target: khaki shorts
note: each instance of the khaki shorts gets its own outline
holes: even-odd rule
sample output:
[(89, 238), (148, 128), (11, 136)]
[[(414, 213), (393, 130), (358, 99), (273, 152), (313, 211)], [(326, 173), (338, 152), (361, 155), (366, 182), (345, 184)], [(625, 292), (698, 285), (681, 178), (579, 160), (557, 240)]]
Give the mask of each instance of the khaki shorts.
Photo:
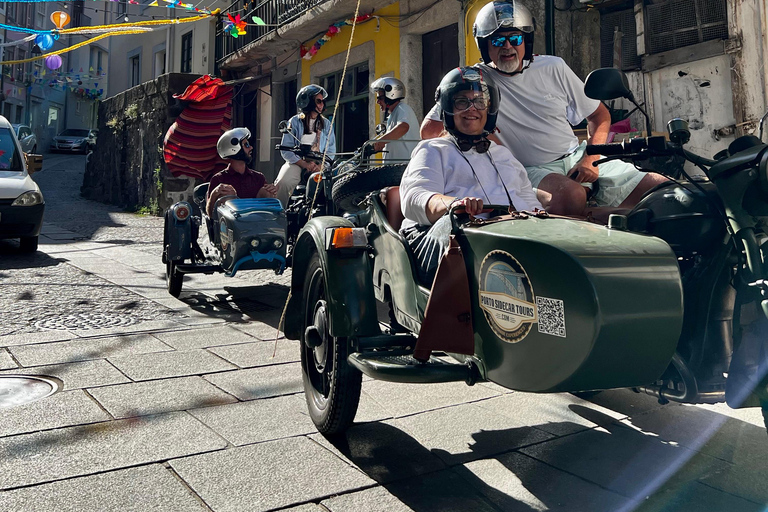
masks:
[[(620, 205), (631, 193), (644, 177), (645, 173), (636, 169), (633, 165), (619, 160), (613, 160), (599, 165), (598, 190), (592, 199), (600, 206), (608, 206), (615, 207)], [(583, 158), (587, 142), (583, 142), (573, 153), (559, 160), (544, 165), (525, 167), (533, 188), (537, 188), (542, 179), (549, 174), (554, 173), (564, 175)]]

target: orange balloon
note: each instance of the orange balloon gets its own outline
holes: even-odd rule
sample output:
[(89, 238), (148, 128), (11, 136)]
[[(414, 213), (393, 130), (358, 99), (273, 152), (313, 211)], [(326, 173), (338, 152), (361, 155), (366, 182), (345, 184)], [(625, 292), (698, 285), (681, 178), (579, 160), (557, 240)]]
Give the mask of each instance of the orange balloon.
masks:
[(56, 11), (51, 14), (50, 18), (53, 23), (57, 29), (61, 29), (70, 22), (70, 17), (68, 13), (61, 11)]

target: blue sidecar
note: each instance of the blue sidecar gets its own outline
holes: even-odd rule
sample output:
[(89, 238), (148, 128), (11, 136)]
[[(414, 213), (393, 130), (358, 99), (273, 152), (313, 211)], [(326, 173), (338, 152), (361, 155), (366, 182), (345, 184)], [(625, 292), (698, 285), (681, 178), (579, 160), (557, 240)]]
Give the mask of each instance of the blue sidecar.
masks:
[[(231, 278), (240, 270), (271, 269), (280, 274), (286, 269), (286, 214), (279, 201), (273, 198), (241, 199), (234, 196), (221, 197), (217, 202), (211, 219), (205, 213), (205, 199), (209, 184), (204, 184), (195, 188), (193, 205), (185, 201), (177, 202), (166, 211), (165, 218), (163, 261), (166, 265), (166, 282), (169, 293), (178, 298), (182, 288), (184, 274), (222, 272)], [(202, 248), (199, 239), (199, 231), (202, 224), (206, 226), (208, 243)]]

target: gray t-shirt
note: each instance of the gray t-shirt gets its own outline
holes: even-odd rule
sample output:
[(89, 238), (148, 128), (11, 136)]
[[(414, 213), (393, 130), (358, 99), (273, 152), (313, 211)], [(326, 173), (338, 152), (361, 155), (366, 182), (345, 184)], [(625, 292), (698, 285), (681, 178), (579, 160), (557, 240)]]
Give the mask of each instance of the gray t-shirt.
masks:
[[(576, 125), (597, 110), (600, 101), (588, 98), (584, 93), (584, 84), (560, 57), (539, 55), (523, 73), (513, 76), (506, 76), (483, 64), (478, 64), (494, 81), (499, 88), (501, 100), (497, 122), (497, 137), (525, 167), (547, 164), (576, 149), (579, 144), (571, 125)], [(441, 119), (437, 104), (426, 117), (435, 120)]]
[(412, 108), (406, 104), (400, 101), (390, 114), (387, 120), (387, 131), (392, 130), (400, 122), (404, 122), (408, 124), (409, 128), (407, 133), (400, 140), (388, 142), (385, 148), (386, 152), (383, 157), (384, 161), (399, 160), (406, 162), (410, 159), (412, 153), (420, 139), (419, 130), (420, 126), (416, 116)]

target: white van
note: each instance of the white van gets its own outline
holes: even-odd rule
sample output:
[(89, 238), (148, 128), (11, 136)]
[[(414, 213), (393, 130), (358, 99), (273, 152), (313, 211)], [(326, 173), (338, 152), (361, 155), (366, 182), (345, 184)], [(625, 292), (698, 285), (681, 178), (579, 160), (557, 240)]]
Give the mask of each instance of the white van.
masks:
[[(44, 209), (44, 199), (39, 187), (30, 177), (30, 173), (40, 170), (42, 160), (40, 156), (25, 155), (22, 151), (13, 127), (4, 117), (0, 116), (0, 239), (19, 238), (21, 250), (25, 252), (36, 252), (38, 244), (38, 238), (42, 224)], [(27, 169), (28, 160), (35, 167)]]

